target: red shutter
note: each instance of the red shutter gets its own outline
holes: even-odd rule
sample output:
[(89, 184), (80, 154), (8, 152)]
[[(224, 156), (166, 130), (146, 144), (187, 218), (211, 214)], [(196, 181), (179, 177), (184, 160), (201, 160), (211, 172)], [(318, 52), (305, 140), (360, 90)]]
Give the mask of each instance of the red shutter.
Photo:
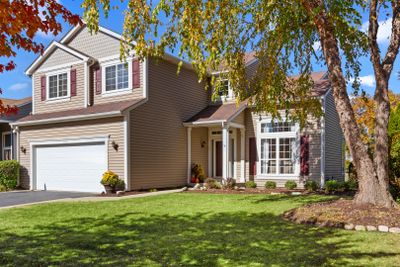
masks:
[(46, 76), (41, 76), (41, 101), (45, 101), (46, 99)]
[(102, 79), (101, 71), (101, 67), (98, 67), (100, 68), (95, 71), (95, 90), (97, 95), (101, 94), (102, 90), (101, 77)]
[(257, 153), (256, 138), (252, 137), (254, 138), (249, 138), (249, 165), (250, 163), (249, 170), (249, 175), (256, 175), (257, 172), (256, 169)]
[(71, 69), (70, 74), (70, 83), (71, 97), (74, 96), (76, 96), (77, 92), (76, 91), (76, 69)]
[(140, 64), (138, 59), (134, 59), (132, 62), (132, 82), (133, 88), (137, 88), (140, 87)]
[(301, 175), (305, 175), (305, 176), (309, 175), (309, 135), (303, 135), (302, 137), (301, 135), (300, 150), (300, 167)]

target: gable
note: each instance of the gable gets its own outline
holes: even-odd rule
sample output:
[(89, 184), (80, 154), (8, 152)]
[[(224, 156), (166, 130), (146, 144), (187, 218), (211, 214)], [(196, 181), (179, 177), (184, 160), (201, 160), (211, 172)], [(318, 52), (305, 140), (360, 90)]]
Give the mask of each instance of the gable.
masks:
[(102, 58), (115, 55), (119, 55), (120, 51), (120, 40), (100, 30), (97, 34), (92, 34), (88, 31), (87, 27), (83, 27), (70, 41), (65, 43), (66, 45), (87, 55), (96, 59)]
[(37, 71), (45, 70), (43, 69), (51, 68), (56, 66), (63, 65), (70, 63), (76, 63), (83, 60), (59, 48), (56, 48), (44, 61), (40, 66)]

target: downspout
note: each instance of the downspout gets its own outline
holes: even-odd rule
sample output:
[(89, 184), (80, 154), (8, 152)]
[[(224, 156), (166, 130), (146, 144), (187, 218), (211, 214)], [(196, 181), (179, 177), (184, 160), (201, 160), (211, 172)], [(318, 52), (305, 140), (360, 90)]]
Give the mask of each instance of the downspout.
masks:
[[(19, 153), (20, 151), (19, 147), (20, 141), (20, 134), (19, 127), (17, 126), (13, 126), (12, 124), (11, 129), (12, 127), (12, 133), (14, 133), (16, 134), (15, 147), (12, 148), (13, 149), (15, 148), (15, 160), (20, 161), (19, 159), (20, 159)], [(18, 172), (17, 186), (20, 186), (20, 172)], [(14, 139), (13, 137), (12, 140)]]
[(84, 89), (84, 108), (90, 106), (89, 99), (90, 80), (90, 68), (95, 62), (96, 61), (90, 58), (88, 60), (84, 62)]
[(321, 164), (320, 168), (321, 170), (320, 187), (323, 188), (325, 183), (325, 126), (326, 106), (326, 96), (330, 91), (331, 90), (330, 88), (322, 98), (321, 97), (322, 103), (322, 109), (323, 115), (321, 118), (321, 154), (320, 159), (321, 157), (320, 164)]

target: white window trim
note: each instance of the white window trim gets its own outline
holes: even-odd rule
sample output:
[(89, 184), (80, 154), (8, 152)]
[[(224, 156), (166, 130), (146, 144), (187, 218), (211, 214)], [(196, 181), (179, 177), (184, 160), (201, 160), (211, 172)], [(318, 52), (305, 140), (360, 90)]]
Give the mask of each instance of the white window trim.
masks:
[[(11, 131), (6, 131), (8, 132), (3, 132), (2, 135), (2, 160), (6, 160), (4, 158), (4, 153), (6, 149), (9, 149), (10, 151), (10, 155), (12, 160), (13, 158), (13, 136)], [(11, 146), (6, 148), (5, 145), (5, 136), (9, 134), (11, 137)]]
[(228, 95), (223, 96), (225, 95), (219, 96), (217, 97), (216, 101), (223, 101), (223, 102), (235, 100), (235, 97), (233, 91), (231, 87), (230, 81), (228, 79), (224, 79), (222, 80), (223, 82), (228, 81)]
[[(132, 92), (133, 90), (132, 82), (133, 84), (132, 77), (132, 59), (133, 58), (129, 57), (126, 62), (123, 62), (119, 59), (109, 61), (101, 65), (102, 71), (101, 69), (102, 81), (102, 95), (103, 97), (119, 95), (128, 94)], [(120, 89), (116, 89), (112, 91), (106, 91), (106, 70), (105, 72), (106, 67), (115, 66), (120, 64), (124, 64), (125, 63), (129, 64), (128, 65), (128, 88)]]
[[(71, 96), (70, 79), (70, 72), (71, 68), (64, 68), (66, 69), (61, 69), (57, 71), (51, 72), (46, 74), (46, 102), (60, 102), (69, 101)], [(50, 84), (49, 79), (52, 76), (63, 74), (66, 73), (67, 75), (67, 96), (58, 97), (54, 98), (50, 98), (49, 95)], [(57, 91), (58, 89), (58, 77), (57, 79)]]
[[(257, 172), (256, 179), (291, 179), (295, 180), (299, 178), (300, 174), (300, 162), (299, 155), (300, 149), (299, 143), (300, 145), (300, 134), (299, 136), (300, 129), (299, 124), (295, 122), (295, 130), (292, 132), (281, 132), (265, 133), (261, 133), (261, 123), (268, 123), (272, 121), (271, 117), (265, 117), (261, 120), (257, 122), (257, 157), (258, 159), (256, 163)], [(282, 174), (278, 173), (272, 174), (261, 174), (261, 139), (267, 139), (269, 138), (271, 139), (276, 138), (277, 142), (276, 143), (277, 148), (279, 148), (279, 142), (279, 138), (295, 138), (295, 148), (293, 148), (293, 153), (295, 153), (294, 174)], [(276, 161), (277, 161), (276, 165), (277, 173), (279, 170), (279, 149), (275, 152), (277, 153)]]

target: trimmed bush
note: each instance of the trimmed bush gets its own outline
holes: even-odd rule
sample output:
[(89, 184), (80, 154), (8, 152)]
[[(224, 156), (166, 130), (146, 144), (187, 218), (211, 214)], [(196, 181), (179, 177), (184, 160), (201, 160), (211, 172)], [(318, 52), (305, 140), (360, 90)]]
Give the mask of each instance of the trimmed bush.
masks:
[(101, 182), (102, 186), (103, 185), (114, 187), (118, 184), (120, 180), (118, 175), (111, 171), (106, 171), (103, 175)]
[(207, 178), (205, 181), (205, 187), (209, 189), (221, 189), (222, 187), (220, 183), (214, 179), (212, 178)]
[(249, 181), (245, 182), (245, 188), (257, 188), (257, 184), (253, 181)]
[(297, 187), (297, 183), (293, 181), (287, 181), (285, 184), (285, 188), (289, 189), (290, 190), (295, 189)]
[(319, 188), (319, 184), (315, 181), (313, 180), (310, 180), (306, 181), (304, 185), (305, 189), (309, 191), (314, 192)]
[(0, 191), (6, 191), (15, 189), (17, 186), (20, 167), (20, 165), (18, 161), (14, 160), (7, 160), (3, 161), (0, 161)]
[(357, 191), (358, 189), (358, 183), (355, 179), (351, 179), (345, 182), (346, 184), (346, 189), (352, 191)]
[(275, 189), (276, 187), (276, 182), (272, 181), (267, 181), (265, 184), (265, 188), (270, 189)]
[(339, 182), (335, 180), (328, 180), (327, 182), (326, 180), (325, 187), (325, 193), (330, 194), (334, 193), (338, 191), (340, 186)]

